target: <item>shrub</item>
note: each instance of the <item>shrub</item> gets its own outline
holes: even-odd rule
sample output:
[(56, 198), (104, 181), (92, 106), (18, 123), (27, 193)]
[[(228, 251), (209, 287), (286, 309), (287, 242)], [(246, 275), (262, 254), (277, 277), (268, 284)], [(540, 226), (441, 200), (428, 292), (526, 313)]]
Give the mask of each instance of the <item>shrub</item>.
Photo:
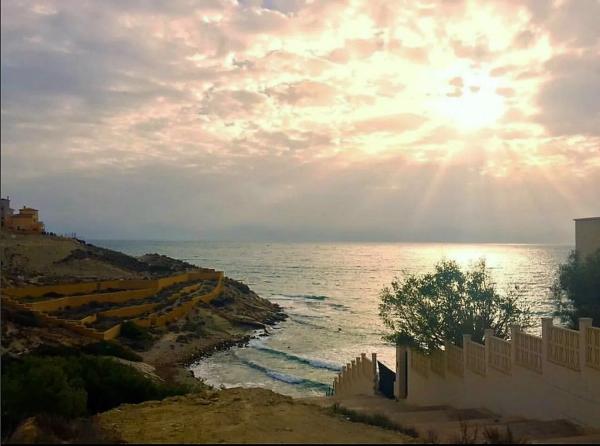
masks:
[(128, 348), (114, 341), (101, 341), (85, 345), (81, 350), (85, 353), (93, 355), (112, 356), (132, 361), (138, 362), (142, 361), (142, 357)]
[(395, 423), (386, 416), (379, 413), (371, 414), (363, 413), (349, 409), (339, 405), (339, 403), (336, 403), (331, 406), (330, 410), (335, 414), (339, 414), (343, 416), (348, 420), (354, 422), (358, 422), (370, 425), (381, 427), (381, 428), (400, 432), (411, 437), (416, 438), (418, 435), (415, 429), (411, 427), (405, 427)]
[(111, 356), (137, 362), (142, 361), (142, 357), (131, 350), (115, 341), (99, 341), (82, 346), (78, 348), (64, 345), (57, 346), (42, 344), (36, 349), (34, 353), (39, 356), (79, 356), (82, 352), (88, 354), (96, 356)]
[(551, 290), (556, 307), (555, 315), (572, 328), (577, 328), (579, 317), (592, 317), (597, 327), (600, 323), (600, 249), (593, 254), (581, 260), (574, 251), (570, 255), (567, 263), (560, 265), (557, 276)]
[(30, 311), (21, 310), (17, 310), (11, 315), (11, 319), (16, 323), (20, 325), (32, 327), (38, 327), (42, 325), (38, 317), (34, 312)]
[(390, 287), (384, 288), (380, 294), (381, 300), (379, 311), (384, 324), (391, 332), (384, 339), (397, 344), (408, 345), (416, 349), (435, 350), (443, 346), (444, 341), (449, 341), (462, 346), (462, 334), (471, 334), (474, 341), (482, 342), (485, 328), (492, 328), (497, 336), (503, 337), (508, 334), (510, 325), (515, 324), (526, 327), (531, 325), (530, 309), (520, 303), (521, 292), (516, 286), (504, 295), (498, 293), (483, 259), (470, 270), (463, 272), (455, 261), (442, 261), (435, 266), (435, 272), (421, 275), (408, 274), (402, 279), (395, 278)]
[(153, 341), (152, 335), (148, 329), (140, 327), (131, 321), (124, 321), (121, 326), (121, 330), (120, 334), (122, 342), (134, 349), (139, 350), (147, 350), (152, 345)]
[(148, 400), (158, 400), (168, 396), (186, 393), (187, 389), (156, 382), (147, 377), (135, 369), (108, 358), (85, 355), (55, 356), (39, 356), (31, 355), (20, 361), (11, 361), (2, 369), (2, 423), (3, 435), (15, 428), (18, 423), (27, 417), (42, 414), (51, 414), (71, 418), (107, 410), (124, 403), (137, 403)]
[(87, 397), (82, 381), (76, 376), (67, 372), (67, 360), (63, 358), (53, 358), (31, 357), (20, 363), (14, 363), (8, 366), (6, 372), (2, 374), (2, 426), (3, 434), (15, 428), (18, 423), (25, 418), (40, 413), (54, 414), (69, 417), (75, 417), (83, 415), (86, 411)]

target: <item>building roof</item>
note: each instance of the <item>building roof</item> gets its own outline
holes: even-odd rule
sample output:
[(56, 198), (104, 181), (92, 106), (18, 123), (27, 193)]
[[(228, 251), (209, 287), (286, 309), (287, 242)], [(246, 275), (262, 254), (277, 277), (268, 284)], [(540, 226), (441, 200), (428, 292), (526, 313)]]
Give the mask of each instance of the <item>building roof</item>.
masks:
[(38, 210), (34, 208), (29, 207), (25, 207), (25, 206), (21, 208), (21, 211), (34, 211), (38, 212)]
[(600, 217), (587, 217), (585, 218), (577, 218), (573, 220), (575, 221), (585, 221), (600, 220)]
[(13, 220), (14, 219), (17, 218), (24, 218), (28, 219), (32, 218), (32, 215), (30, 214), (16, 214), (12, 215)]

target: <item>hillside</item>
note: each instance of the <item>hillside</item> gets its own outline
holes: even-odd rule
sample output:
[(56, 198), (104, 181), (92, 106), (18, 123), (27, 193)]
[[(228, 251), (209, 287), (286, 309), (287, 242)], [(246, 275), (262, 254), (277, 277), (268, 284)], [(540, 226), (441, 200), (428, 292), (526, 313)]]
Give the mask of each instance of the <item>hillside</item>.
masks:
[(166, 276), (174, 273), (191, 269), (196, 267), (188, 263), (157, 254), (147, 254), (139, 258), (96, 246), (77, 239), (49, 235), (29, 234), (16, 234), (0, 231), (0, 260), (2, 268), (2, 287), (14, 286), (37, 285), (89, 280), (125, 279)]
[[(80, 240), (48, 235), (25, 235), (0, 232), (0, 252), (2, 287), (50, 284), (100, 280), (163, 277), (197, 268), (197, 266), (159, 254), (146, 254), (137, 258), (115, 251), (98, 247)], [(139, 351), (146, 362), (158, 367), (168, 378), (174, 374), (173, 370), (192, 360), (215, 350), (248, 341), (252, 331), (278, 322), (286, 318), (279, 306), (257, 295), (244, 284), (229, 278), (225, 278), (223, 292), (220, 297), (210, 304), (199, 305), (186, 317), (166, 327), (150, 329), (144, 342), (132, 342), (124, 336), (118, 341)], [(84, 346), (94, 341), (58, 327), (48, 328), (38, 325), (30, 316), (2, 308), (2, 354), (18, 355), (33, 352), (45, 346)]]

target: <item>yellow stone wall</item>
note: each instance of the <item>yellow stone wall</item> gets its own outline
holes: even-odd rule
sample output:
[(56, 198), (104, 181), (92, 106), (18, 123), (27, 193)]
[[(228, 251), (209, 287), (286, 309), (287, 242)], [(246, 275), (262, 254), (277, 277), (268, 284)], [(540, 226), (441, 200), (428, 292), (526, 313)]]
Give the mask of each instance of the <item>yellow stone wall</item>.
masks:
[(221, 294), (223, 290), (224, 284), (223, 282), (224, 276), (222, 272), (212, 273), (212, 277), (206, 277), (210, 279), (218, 278), (218, 282), (215, 288), (207, 294), (197, 296), (181, 305), (164, 314), (152, 314), (145, 317), (133, 320), (133, 322), (142, 327), (163, 326), (169, 323), (177, 320), (186, 314), (201, 301), (207, 303), (209, 303)]
[(41, 297), (48, 293), (54, 293), (66, 296), (77, 294), (87, 294), (109, 289), (117, 289), (128, 290), (157, 287), (158, 284), (156, 280), (135, 279), (131, 280), (117, 280), (93, 282), (87, 282), (68, 284), (49, 285), (45, 286), (19, 287), (7, 288), (2, 289), (2, 294), (8, 295), (14, 298), (33, 297)]
[[(140, 315), (157, 307), (159, 303), (151, 303), (118, 308), (90, 315), (79, 321), (67, 320), (45, 313), (71, 307), (77, 307), (93, 302), (108, 302), (119, 303), (148, 297), (169, 286), (186, 281), (218, 279), (216, 287), (207, 294), (197, 296), (163, 314), (151, 314), (147, 317), (134, 319), (133, 322), (142, 327), (163, 326), (180, 318), (186, 314), (200, 301), (208, 303), (220, 295), (224, 285), (224, 273), (219, 271), (203, 270), (204, 271), (191, 272), (154, 280), (109, 281), (74, 284), (2, 289), (2, 304), (8, 307), (24, 311), (33, 311), (42, 322), (48, 325), (62, 327), (88, 337), (100, 340), (109, 340), (120, 336), (121, 324), (116, 325), (105, 331), (99, 331), (86, 326), (96, 321), (98, 317), (127, 317)], [(27, 303), (19, 302), (18, 299), (27, 296), (39, 297), (51, 292), (62, 294), (88, 293), (111, 288), (130, 289), (123, 291), (52, 298), (37, 302)], [(200, 289), (201, 284), (192, 284), (169, 296), (170, 301)]]
[(150, 303), (146, 304), (142, 304), (133, 306), (118, 308), (97, 313), (97, 316), (102, 317), (125, 317), (138, 316), (152, 310), (160, 304), (158, 303)]
[(91, 294), (52, 299), (30, 303), (30, 307), (34, 310), (38, 311), (51, 312), (61, 310), (67, 307), (79, 307), (93, 302), (112, 303), (119, 303), (126, 302), (130, 300), (145, 298), (157, 293), (158, 288), (147, 288), (149, 289), (134, 290), (105, 293)]

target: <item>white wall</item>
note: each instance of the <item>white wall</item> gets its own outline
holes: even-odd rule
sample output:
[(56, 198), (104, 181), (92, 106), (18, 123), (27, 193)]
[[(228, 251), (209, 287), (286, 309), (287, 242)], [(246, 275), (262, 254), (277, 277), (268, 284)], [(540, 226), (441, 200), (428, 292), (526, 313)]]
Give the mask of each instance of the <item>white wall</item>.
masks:
[[(584, 425), (600, 428), (600, 370), (586, 364), (584, 331), (580, 331), (580, 370), (576, 371), (549, 361), (548, 338), (545, 333), (542, 338), (543, 351), (542, 374), (515, 364), (513, 351), (509, 375), (490, 367), (488, 349), (486, 349), (486, 365), (485, 376), (474, 373), (465, 364), (463, 377), (454, 375), (445, 368), (445, 376), (440, 376), (429, 369), (426, 377), (411, 366), (416, 353), (408, 350), (408, 372), (407, 403), (418, 405), (440, 405), (445, 404), (458, 408), (485, 408), (501, 415), (510, 416), (520, 416), (542, 420), (565, 419)], [(397, 370), (397, 379), (403, 379), (401, 370)], [(404, 349), (399, 346), (397, 355), (403, 355)]]
[(366, 354), (362, 352), (361, 356), (352, 361), (346, 365), (334, 380), (333, 387), (333, 393), (337, 396), (364, 395), (375, 395), (378, 383), (377, 374), (377, 364), (376, 353), (373, 353), (371, 360), (367, 359)]

